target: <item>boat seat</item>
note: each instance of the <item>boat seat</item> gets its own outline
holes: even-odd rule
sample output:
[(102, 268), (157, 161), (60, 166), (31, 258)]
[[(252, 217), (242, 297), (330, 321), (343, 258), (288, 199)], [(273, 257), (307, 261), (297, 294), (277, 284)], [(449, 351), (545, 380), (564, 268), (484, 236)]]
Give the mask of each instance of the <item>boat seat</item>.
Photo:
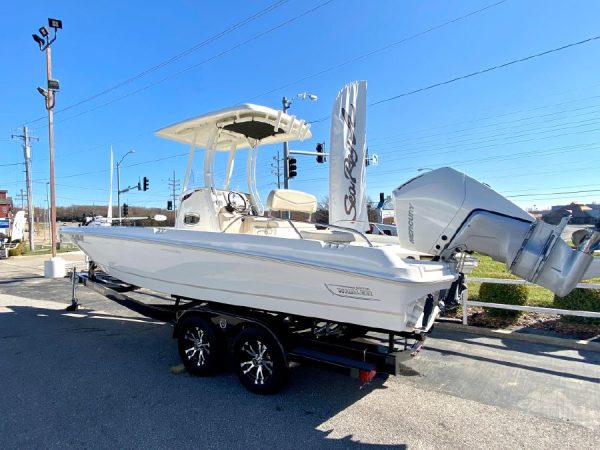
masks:
[(321, 240), (321, 241), (337, 243), (347, 243), (355, 241), (355, 235), (351, 232), (335, 230), (299, 230), (300, 233), (303, 239)]
[(317, 201), (315, 196), (301, 191), (286, 189), (275, 189), (270, 192), (267, 199), (267, 207), (272, 211), (286, 211), (301, 212), (311, 214), (317, 210)]

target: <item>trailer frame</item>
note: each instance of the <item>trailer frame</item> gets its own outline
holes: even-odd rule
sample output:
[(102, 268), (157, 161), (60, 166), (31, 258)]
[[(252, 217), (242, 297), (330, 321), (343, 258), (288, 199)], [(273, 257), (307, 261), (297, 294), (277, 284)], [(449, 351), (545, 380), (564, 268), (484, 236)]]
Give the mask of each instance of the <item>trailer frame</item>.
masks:
[[(256, 393), (263, 394), (275, 392), (281, 388), (286, 378), (285, 374), (272, 386), (261, 383), (258, 374), (256, 380), (245, 379), (240, 363), (249, 366), (249, 361), (244, 362), (236, 361), (245, 344), (239, 342), (241, 336), (252, 336), (249, 342), (259, 346), (269, 342), (274, 361), (280, 360), (278, 369), (286, 373), (290, 363), (300, 363), (314, 365), (358, 378), (364, 384), (369, 383), (377, 375), (398, 375), (402, 373), (402, 364), (418, 354), (422, 349), (427, 333), (401, 333), (321, 320), (316, 318), (304, 317), (171, 295), (172, 304), (151, 304), (136, 299), (127, 293), (138, 291), (138, 287), (120, 281), (100, 271), (90, 262), (88, 270), (79, 272), (74, 268), (71, 273), (72, 285), (72, 303), (67, 309), (73, 311), (80, 307), (75, 288), (80, 284), (137, 313), (173, 326), (173, 338), (177, 339), (181, 358), (188, 372), (198, 375), (208, 375), (217, 372), (216, 367), (197, 367), (189, 362), (188, 353), (207, 345), (201, 343), (182, 351), (182, 341), (189, 337), (190, 326), (199, 333), (194, 342), (206, 335), (218, 351), (218, 356), (210, 353), (209, 357), (224, 362), (229, 359), (245, 387)], [(255, 356), (250, 365), (262, 364)], [(225, 364), (213, 364), (221, 368)]]

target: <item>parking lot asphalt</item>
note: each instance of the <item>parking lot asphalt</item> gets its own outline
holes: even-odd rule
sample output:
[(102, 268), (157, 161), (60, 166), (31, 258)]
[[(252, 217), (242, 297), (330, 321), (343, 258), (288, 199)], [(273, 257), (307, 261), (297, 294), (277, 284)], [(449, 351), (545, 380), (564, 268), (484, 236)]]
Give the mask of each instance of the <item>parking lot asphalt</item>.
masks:
[[(77, 292), (82, 308), (71, 314), (63, 309), (71, 301), (69, 279), (48, 280), (42, 277), (43, 256), (0, 260), (0, 372), (2, 376), (2, 394), (0, 398), (0, 441), (3, 448), (128, 448), (133, 447), (170, 448), (344, 448), (348, 447), (415, 448), (597, 448), (600, 441), (600, 354), (459, 333), (434, 331), (423, 352), (406, 365), (402, 376), (379, 379), (361, 389), (357, 380), (304, 365), (293, 367), (290, 383), (280, 394), (264, 397), (247, 392), (230, 371), (208, 378), (196, 378), (184, 373), (176, 376), (169, 370), (180, 363), (170, 327), (134, 313), (81, 286)], [(80, 253), (64, 256), (72, 264), (82, 267)]]

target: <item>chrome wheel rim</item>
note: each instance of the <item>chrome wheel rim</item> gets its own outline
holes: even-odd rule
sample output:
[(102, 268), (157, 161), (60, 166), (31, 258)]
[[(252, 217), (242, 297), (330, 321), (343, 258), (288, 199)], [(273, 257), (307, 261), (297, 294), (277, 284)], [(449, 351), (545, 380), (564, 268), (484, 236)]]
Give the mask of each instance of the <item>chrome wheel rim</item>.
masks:
[(244, 342), (240, 350), (240, 369), (245, 376), (256, 385), (263, 385), (273, 376), (273, 361), (266, 345), (258, 340)]
[(185, 345), (184, 350), (187, 359), (198, 367), (205, 365), (207, 357), (210, 355), (210, 344), (205, 337), (204, 330), (198, 327), (194, 327), (187, 330), (184, 336)]

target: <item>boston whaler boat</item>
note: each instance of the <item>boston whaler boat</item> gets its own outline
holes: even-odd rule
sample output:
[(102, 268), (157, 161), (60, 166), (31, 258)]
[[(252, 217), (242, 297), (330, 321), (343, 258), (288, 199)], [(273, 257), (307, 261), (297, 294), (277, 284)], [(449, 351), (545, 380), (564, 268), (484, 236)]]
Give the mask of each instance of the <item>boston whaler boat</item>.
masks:
[[(174, 228), (110, 227), (63, 228), (60, 233), (74, 240), (99, 269), (124, 283), (165, 293), (177, 299), (175, 335), (179, 338), (179, 352), (188, 371), (202, 376), (215, 370), (228, 336), (232, 341), (235, 365), (243, 385), (257, 393), (272, 392), (281, 386), (290, 360), (318, 361), (356, 371), (367, 381), (379, 370), (396, 373), (404, 354), (414, 355), (445, 304), (457, 302), (462, 290), (462, 266), (464, 252), (479, 251), (506, 263), (512, 272), (564, 295), (582, 278), (595, 275), (589, 269), (594, 249), (600, 242), (599, 232), (582, 237), (579, 248), (573, 251), (560, 238), (560, 229), (534, 220), (531, 216), (484, 185), (450, 168), (431, 171), (406, 183), (394, 191), (397, 237), (364, 234), (369, 222), (357, 216), (323, 225), (309, 222), (318, 205), (313, 195), (295, 190), (272, 190), (267, 199), (267, 217), (256, 187), (255, 175), (258, 146), (310, 138), (309, 125), (293, 116), (265, 107), (246, 104), (193, 118), (162, 129), (156, 135), (190, 145), (190, 152)], [(339, 143), (352, 158), (354, 170), (344, 172), (356, 188), (364, 171), (361, 140), (356, 123), (365, 117), (355, 105), (358, 93), (355, 85), (342, 91), (334, 108), (334, 119), (343, 129)], [(230, 189), (234, 160), (246, 151), (248, 193)], [(204, 188), (188, 186), (196, 147), (204, 147)], [(214, 167), (217, 151), (228, 155), (223, 187), (215, 187)], [(353, 339), (371, 330), (384, 331), (390, 336), (383, 346)], [(307, 221), (276, 218), (272, 212), (305, 213)], [(360, 193), (352, 205), (358, 210), (363, 197)], [(406, 339), (399, 347), (396, 338)]]

